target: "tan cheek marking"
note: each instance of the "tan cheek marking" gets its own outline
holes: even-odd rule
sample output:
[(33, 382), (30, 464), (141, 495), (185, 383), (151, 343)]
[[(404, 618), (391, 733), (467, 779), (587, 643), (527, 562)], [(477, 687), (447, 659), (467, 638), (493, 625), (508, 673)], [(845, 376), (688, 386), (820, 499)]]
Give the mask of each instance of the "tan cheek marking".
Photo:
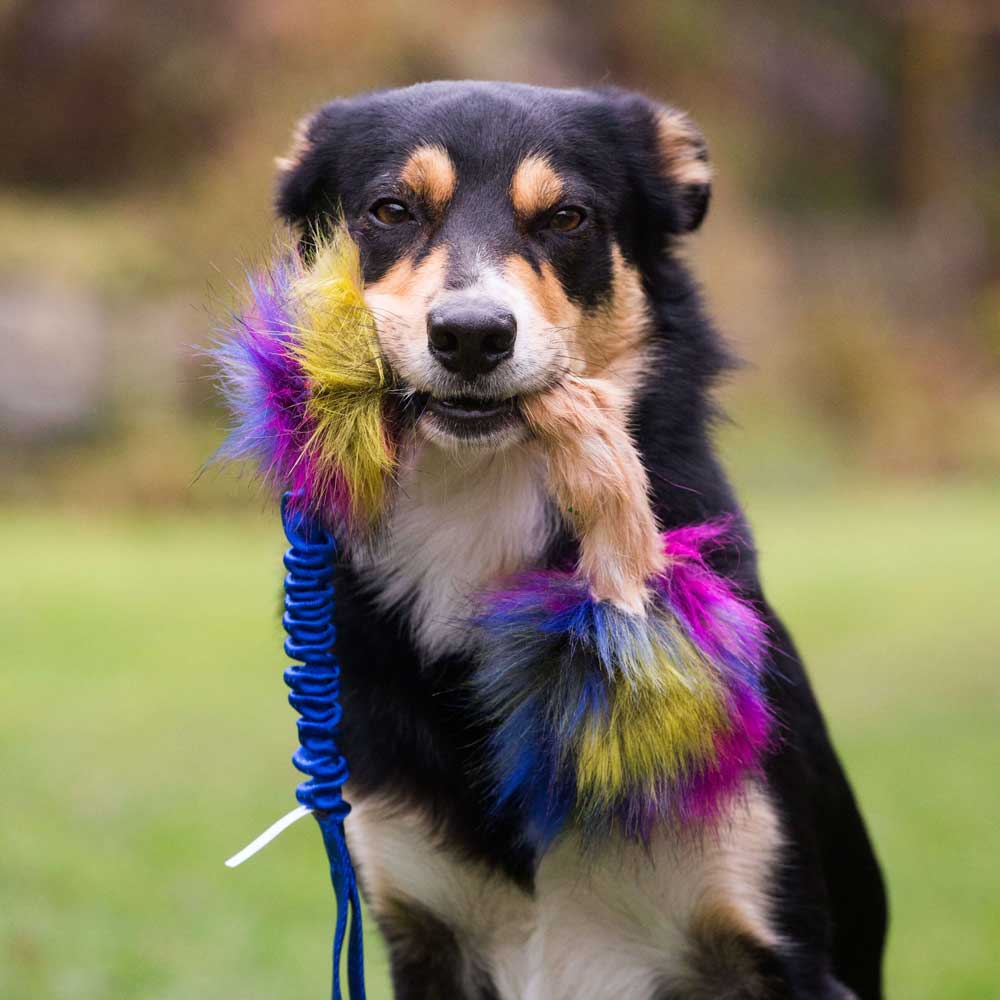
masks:
[(561, 329), (574, 328), (579, 324), (582, 314), (580, 308), (570, 301), (552, 267), (547, 261), (541, 264), (541, 273), (536, 272), (524, 257), (512, 255), (504, 262), (503, 273), (506, 279), (519, 287), (522, 291), (535, 305), (539, 312), (550, 325)]
[(421, 300), (424, 307), (444, 286), (447, 274), (448, 260), (448, 246), (441, 245), (434, 249), (419, 265), (414, 272), (414, 291)]
[(365, 291), (366, 297), (379, 296), (395, 296), (404, 294), (412, 281), (414, 272), (411, 257), (404, 257), (398, 261), (377, 281), (367, 285)]
[(456, 185), (456, 174), (454, 166), (446, 150), (440, 145), (420, 146), (411, 153), (402, 171), (400, 179), (436, 212), (443, 212), (452, 198)]
[(511, 181), (510, 194), (516, 214), (522, 222), (530, 220), (541, 213), (556, 206), (562, 197), (564, 186), (562, 180), (546, 158), (537, 154), (533, 154), (524, 158), (518, 166)]
[(447, 263), (447, 247), (442, 245), (434, 249), (415, 268), (411, 257), (407, 256), (397, 261), (382, 278), (367, 285), (365, 291), (366, 296), (388, 296), (406, 298), (427, 298), (441, 288), (444, 282)]
[(606, 304), (583, 316), (577, 331), (578, 353), (585, 361), (585, 373), (609, 379), (629, 389), (634, 389), (642, 367), (642, 348), (646, 341), (651, 322), (649, 305), (638, 270), (626, 263), (618, 246), (612, 247), (613, 279), (611, 296)]
[(530, 300), (549, 326), (543, 333), (548, 346), (564, 369), (575, 374), (584, 374), (587, 367), (579, 349), (578, 334), (584, 315), (580, 307), (570, 301), (549, 262), (542, 262), (540, 275), (523, 257), (515, 255), (507, 259), (504, 266), (504, 277)]
[(570, 375), (552, 390), (525, 400), (525, 415), (547, 453), (549, 488), (566, 518), (574, 527), (580, 541), (580, 571), (587, 577), (596, 598), (610, 601), (631, 612), (642, 613), (646, 595), (646, 579), (664, 569), (665, 559), (656, 522), (649, 503), (647, 476), (626, 427), (626, 397), (621, 390), (606, 380), (583, 378)]
[(415, 267), (410, 256), (399, 260), (381, 279), (366, 286), (365, 298), (374, 315), (380, 345), (393, 366), (406, 372), (406, 360), (422, 349), (426, 341), (426, 313), (430, 301), (444, 285), (447, 266), (447, 247), (439, 246)]
[(665, 173), (680, 185), (698, 185), (710, 183), (712, 174), (711, 168), (707, 160), (706, 146), (703, 136), (687, 115), (675, 109), (666, 109), (658, 114), (657, 127), (661, 160)]
[(587, 313), (568, 298), (552, 266), (544, 261), (539, 275), (521, 256), (511, 256), (505, 263), (504, 276), (519, 287), (529, 297), (551, 328), (547, 336), (560, 339), (568, 369), (576, 374), (608, 378), (627, 388), (634, 388), (642, 362), (641, 349), (646, 340), (650, 324), (649, 306), (638, 271), (626, 263), (617, 245), (613, 250), (613, 282), (610, 301)]

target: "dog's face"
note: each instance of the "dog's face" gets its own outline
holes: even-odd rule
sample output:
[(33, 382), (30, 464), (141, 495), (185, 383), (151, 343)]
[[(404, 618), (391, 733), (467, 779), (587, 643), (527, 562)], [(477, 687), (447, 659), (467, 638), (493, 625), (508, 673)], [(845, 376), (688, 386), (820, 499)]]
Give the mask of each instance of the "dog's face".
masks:
[(450, 447), (502, 447), (524, 434), (518, 400), (556, 382), (566, 372), (632, 379), (648, 323), (642, 275), (675, 237), (699, 225), (709, 194), (709, 172), (703, 139), (685, 116), (635, 95), (616, 91), (562, 91), (507, 84), (431, 83), (331, 103), (305, 121), (279, 177), (278, 210), (301, 229), (306, 253), (310, 231), (341, 212), (361, 250), (367, 299), (375, 317), (381, 349), (414, 404), (417, 433)]

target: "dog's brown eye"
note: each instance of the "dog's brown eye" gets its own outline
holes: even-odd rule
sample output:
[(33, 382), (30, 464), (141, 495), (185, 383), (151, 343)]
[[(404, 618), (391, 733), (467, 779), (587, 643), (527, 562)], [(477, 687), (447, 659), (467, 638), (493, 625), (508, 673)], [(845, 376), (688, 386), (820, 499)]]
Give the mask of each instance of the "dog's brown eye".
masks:
[(384, 200), (375, 203), (370, 210), (373, 217), (382, 224), (388, 226), (395, 226), (407, 221), (412, 217), (406, 206), (400, 202), (392, 200)]
[(585, 218), (585, 214), (583, 210), (575, 207), (566, 207), (557, 211), (549, 218), (548, 227), (557, 232), (568, 232), (576, 229), (581, 225)]

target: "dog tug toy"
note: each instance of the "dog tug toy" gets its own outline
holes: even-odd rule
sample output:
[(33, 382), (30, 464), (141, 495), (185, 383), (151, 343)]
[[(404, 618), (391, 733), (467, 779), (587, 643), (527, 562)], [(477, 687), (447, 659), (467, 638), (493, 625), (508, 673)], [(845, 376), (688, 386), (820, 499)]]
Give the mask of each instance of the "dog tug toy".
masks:
[(478, 620), (483, 655), (475, 683), (497, 726), (493, 742), (498, 804), (514, 799), (527, 811), (534, 839), (543, 848), (571, 822), (591, 841), (614, 831), (648, 842), (656, 826), (712, 822), (755, 769), (769, 738), (770, 716), (761, 681), (767, 632), (756, 610), (707, 562), (710, 549), (728, 544), (728, 523), (694, 524), (660, 534), (649, 502), (647, 476), (626, 428), (627, 404), (620, 389), (607, 379), (569, 374), (555, 389), (526, 401), (525, 416), (547, 453), (549, 490), (579, 540), (577, 567), (522, 574), (482, 597)]
[(288, 251), (269, 272), (250, 277), (251, 303), (216, 349), (223, 391), (237, 422), (220, 453), (224, 459), (254, 459), (266, 479), (283, 491), (282, 522), (290, 547), (285, 556), (285, 653), (294, 663), (284, 673), (291, 704), (300, 714), (298, 729), (300, 744), (292, 763), (309, 778), (297, 787), (298, 806), (225, 864), (235, 868), (299, 818), (310, 813), (317, 819), (328, 856), (337, 909), (333, 946), (333, 999), (341, 1000), (341, 953), (348, 938), (347, 978), (350, 1000), (365, 998), (360, 897), (343, 826), (350, 807), (341, 794), (349, 772), (334, 740), (341, 719), (339, 666), (335, 653), (333, 569), (337, 550), (334, 528), (363, 531), (378, 514), (395, 449), (383, 411), (389, 380), (378, 352), (372, 316), (364, 304), (357, 247), (342, 228), (317, 241), (315, 255), (308, 266)]
[[(707, 561), (710, 549), (727, 543), (726, 524), (691, 525), (660, 534), (649, 502), (646, 474), (626, 428), (627, 401), (613, 381), (585, 374), (565, 376), (553, 389), (524, 401), (525, 417), (547, 459), (550, 493), (579, 544), (577, 565), (519, 575), (481, 595), (472, 625), (479, 633), (479, 653), (470, 682), (484, 711), (494, 719), (492, 794), (497, 807), (516, 801), (528, 816), (528, 833), (542, 850), (571, 824), (591, 839), (613, 833), (647, 841), (659, 825), (711, 823), (756, 767), (769, 738), (770, 719), (761, 679), (767, 634), (759, 615)], [(349, 932), (348, 979), (352, 1000), (364, 995), (358, 891), (342, 827), (349, 808), (340, 794), (348, 769), (333, 740), (340, 720), (339, 671), (334, 650), (332, 574), (337, 534), (358, 537), (376, 524), (397, 454), (391, 376), (380, 357), (374, 322), (364, 302), (357, 248), (342, 227), (327, 238), (317, 237), (309, 264), (288, 252), (268, 271), (250, 279), (251, 303), (217, 348), (221, 382), (236, 424), (219, 457), (255, 461), (265, 479), (284, 493), (283, 520), (291, 548), (286, 556), (286, 653), (301, 664), (287, 670), (291, 704), (300, 711), (300, 747), (292, 761), (310, 778), (296, 791), (300, 806), (227, 863), (238, 864), (303, 815), (313, 811), (323, 832), (339, 909), (334, 940), (334, 999), (340, 1000), (340, 951)]]

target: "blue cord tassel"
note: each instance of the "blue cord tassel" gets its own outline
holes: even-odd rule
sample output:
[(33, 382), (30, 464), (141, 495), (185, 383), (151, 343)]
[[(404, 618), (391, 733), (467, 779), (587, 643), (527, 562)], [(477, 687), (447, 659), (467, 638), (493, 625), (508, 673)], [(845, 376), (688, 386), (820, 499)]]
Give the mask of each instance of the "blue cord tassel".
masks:
[(341, 958), (344, 941), (348, 937), (347, 977), (350, 1000), (364, 1000), (363, 932), (357, 881), (345, 837), (343, 823), (351, 808), (340, 791), (348, 776), (347, 764), (333, 740), (341, 719), (339, 664), (333, 651), (336, 633), (333, 621), (334, 602), (333, 569), (337, 543), (330, 533), (291, 507), (289, 494), (284, 495), (281, 508), (283, 529), (291, 546), (283, 559), (286, 569), (284, 626), (288, 636), (283, 647), (288, 657), (296, 662), (285, 671), (284, 678), (291, 691), (288, 702), (301, 714), (297, 724), (301, 745), (292, 758), (294, 766), (309, 777), (295, 790), (298, 803), (312, 811), (320, 826), (330, 865), (330, 874), (337, 903), (337, 916), (333, 944), (333, 1000), (342, 1000)]

